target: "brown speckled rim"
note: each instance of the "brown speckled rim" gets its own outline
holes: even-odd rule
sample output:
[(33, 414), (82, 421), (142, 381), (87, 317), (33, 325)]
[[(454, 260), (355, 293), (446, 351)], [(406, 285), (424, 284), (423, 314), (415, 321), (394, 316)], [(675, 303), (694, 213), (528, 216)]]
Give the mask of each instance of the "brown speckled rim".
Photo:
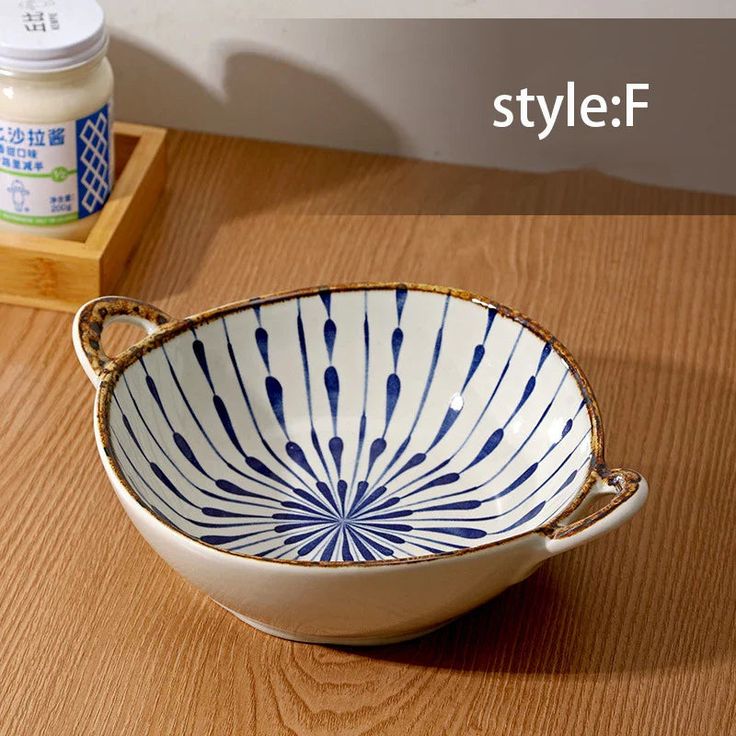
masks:
[[(176, 321), (165, 321), (168, 317), (155, 307), (125, 297), (104, 297), (85, 306), (78, 316), (79, 334), (88, 334), (88, 324), (96, 310), (114, 305), (116, 315), (124, 314), (126, 301), (135, 314), (153, 318), (161, 325), (159, 329), (115, 357), (98, 362), (95, 369), (101, 379), (97, 392), (95, 418), (99, 439), (112, 471), (122, 487), (141, 508), (173, 533), (219, 554), (256, 561), (260, 563), (332, 568), (401, 565), (455, 557), (478, 552), (540, 534), (552, 539), (568, 537), (586, 529), (632, 495), (638, 488), (640, 476), (632, 471), (609, 471), (604, 462), (602, 422), (598, 405), (589, 382), (579, 365), (562, 343), (546, 329), (520, 312), (494, 301), (467, 291), (449, 287), (401, 282), (365, 282), (311, 287), (254, 298), (228, 304)], [(448, 296), (491, 309), (523, 326), (549, 344), (568, 366), (582, 393), (591, 423), (591, 452), (594, 459), (590, 472), (571, 502), (553, 518), (538, 528), (488, 543), (453, 551), (396, 559), (365, 561), (319, 561), (275, 559), (225, 550), (202, 541), (164, 520), (151, 511), (122, 473), (113, 450), (108, 429), (110, 405), (115, 386), (123, 372), (142, 357), (184, 332), (241, 311), (328, 292), (395, 290), (399, 288)], [(606, 506), (578, 521), (565, 525), (559, 524), (577, 509), (592, 487), (604, 479), (618, 493)]]

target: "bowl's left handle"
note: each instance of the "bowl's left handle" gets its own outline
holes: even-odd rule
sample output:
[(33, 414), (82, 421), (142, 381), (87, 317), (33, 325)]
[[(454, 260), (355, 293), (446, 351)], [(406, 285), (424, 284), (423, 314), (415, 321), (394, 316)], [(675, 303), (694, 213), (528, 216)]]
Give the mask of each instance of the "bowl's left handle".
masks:
[(78, 359), (92, 383), (97, 387), (106, 366), (112, 360), (102, 349), (102, 336), (105, 326), (113, 322), (126, 322), (142, 327), (149, 335), (158, 330), (164, 325), (173, 321), (166, 313), (154, 306), (137, 300), (118, 296), (105, 296), (90, 301), (82, 306), (75, 315), (72, 330), (72, 339)]

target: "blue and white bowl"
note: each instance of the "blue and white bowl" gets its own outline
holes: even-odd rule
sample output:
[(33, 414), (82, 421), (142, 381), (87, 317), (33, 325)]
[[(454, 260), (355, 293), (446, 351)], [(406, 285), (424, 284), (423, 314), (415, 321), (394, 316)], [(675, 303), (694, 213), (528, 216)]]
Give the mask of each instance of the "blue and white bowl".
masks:
[[(156, 551), (186, 578), (240, 618), (269, 633), (303, 641), (370, 644), (408, 639), (443, 624), (526, 577), (545, 559), (619, 526), (639, 509), (648, 493), (645, 481), (633, 471), (609, 471), (604, 464), (600, 416), (589, 385), (571, 356), (548, 332), (514, 311), (459, 290), (398, 284), (365, 284), (320, 288), (244, 301), (176, 322), (152, 306), (121, 297), (103, 297), (81, 307), (73, 331), (76, 353), (97, 389), (95, 432), (104, 466), (128, 515)], [(100, 347), (104, 326), (119, 319), (144, 326), (149, 336), (112, 360)], [(600, 494), (611, 498), (601, 509), (590, 510)]]

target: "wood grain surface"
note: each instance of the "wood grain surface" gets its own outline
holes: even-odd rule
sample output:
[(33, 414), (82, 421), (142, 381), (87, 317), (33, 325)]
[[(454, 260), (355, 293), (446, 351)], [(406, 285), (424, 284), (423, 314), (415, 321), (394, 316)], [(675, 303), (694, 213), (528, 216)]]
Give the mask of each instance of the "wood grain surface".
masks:
[[(179, 133), (171, 137), (169, 187), (117, 291), (181, 316), (245, 296), (333, 281), (399, 279), (462, 286), (521, 309), (555, 332), (585, 368), (603, 409), (609, 463), (639, 469), (651, 482), (650, 502), (632, 523), (602, 540), (554, 559), (527, 581), (440, 631), (415, 642), (373, 649), (342, 649), (288, 643), (251, 630), (193, 589), (161, 562), (127, 521), (103, 472), (94, 445), (91, 422), (93, 391), (71, 351), (70, 315), (0, 306), (0, 734), (26, 735), (412, 734), (723, 736), (734, 733), (736, 677), (736, 441), (736, 218), (729, 216), (524, 215), (458, 216), (377, 214), (381, 202), (397, 201), (406, 212), (443, 212), (444, 196), (475, 212), (484, 176), (497, 192), (515, 186), (516, 175), (475, 171), (359, 155)], [(524, 189), (542, 210), (547, 197), (574, 202), (586, 178), (560, 176)], [(639, 197), (679, 200), (677, 194), (639, 188)], [(614, 199), (615, 182), (603, 188)], [(620, 184), (623, 198), (633, 185)]]

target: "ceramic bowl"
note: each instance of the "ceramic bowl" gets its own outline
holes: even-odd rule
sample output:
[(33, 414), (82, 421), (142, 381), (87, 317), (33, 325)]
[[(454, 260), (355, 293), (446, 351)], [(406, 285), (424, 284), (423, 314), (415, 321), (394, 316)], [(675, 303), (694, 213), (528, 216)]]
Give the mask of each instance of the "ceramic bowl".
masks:
[[(269, 633), (299, 641), (350, 644), (378, 644), (414, 637), (444, 624), (528, 576), (545, 559), (589, 541), (623, 523), (641, 507), (647, 494), (647, 483), (634, 471), (608, 469), (604, 462), (600, 415), (589, 385), (573, 358), (551, 334), (514, 310), (458, 290), (392, 283), (317, 288), (245, 301), (176, 321), (151, 305), (120, 297), (102, 297), (83, 306), (76, 315), (72, 334), (79, 359), (97, 390), (94, 425), (99, 454), (122, 505), (147, 542), (179, 573), (241, 619)], [(105, 355), (100, 344), (105, 326), (114, 321), (135, 322), (149, 335), (114, 359)]]

